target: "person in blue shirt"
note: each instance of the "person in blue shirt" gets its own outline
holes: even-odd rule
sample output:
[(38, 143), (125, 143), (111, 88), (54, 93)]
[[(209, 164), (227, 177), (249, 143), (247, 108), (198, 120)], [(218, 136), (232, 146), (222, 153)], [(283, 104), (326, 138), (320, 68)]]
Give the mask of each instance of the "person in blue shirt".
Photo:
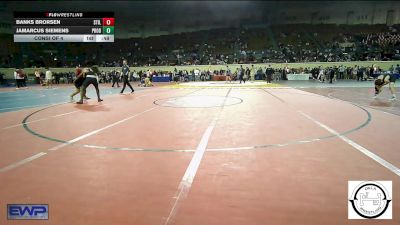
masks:
[(134, 90), (129, 82), (129, 76), (130, 70), (128, 65), (127, 64), (127, 60), (123, 60), (123, 64), (121, 74), (122, 72), (123, 83), (123, 87), (120, 93), (122, 94), (124, 91), (127, 84), (130, 87), (131, 91), (131, 93), (134, 93)]

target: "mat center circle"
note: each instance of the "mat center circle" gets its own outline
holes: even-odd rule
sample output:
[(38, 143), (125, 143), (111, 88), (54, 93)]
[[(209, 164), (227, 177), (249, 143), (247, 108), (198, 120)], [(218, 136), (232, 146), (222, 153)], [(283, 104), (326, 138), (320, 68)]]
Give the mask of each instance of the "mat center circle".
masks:
[(184, 96), (180, 97), (176, 97), (156, 100), (154, 103), (161, 106), (167, 107), (190, 108), (200, 108), (215, 107), (219, 107), (233, 105), (238, 104), (242, 102), (242, 99), (234, 97), (216, 96)]

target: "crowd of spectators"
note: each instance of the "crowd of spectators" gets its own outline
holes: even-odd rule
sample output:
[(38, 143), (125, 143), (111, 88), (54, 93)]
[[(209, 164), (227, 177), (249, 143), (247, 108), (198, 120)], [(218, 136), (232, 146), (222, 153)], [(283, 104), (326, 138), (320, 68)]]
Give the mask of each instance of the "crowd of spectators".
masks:
[[(310, 79), (321, 80), (319, 81), (324, 82), (324, 78), (328, 77), (332, 75), (337, 79), (351, 79), (359, 81), (363, 81), (371, 79), (379, 74), (388, 72), (395, 74), (400, 74), (400, 66), (399, 64), (391, 66), (388, 71), (384, 71), (376, 65), (366, 66), (362, 66), (356, 65), (352, 67), (342, 65), (336, 66), (322, 66), (311, 68), (312, 67), (298, 68), (292, 68), (288, 66), (274, 68), (270, 65), (260, 66), (256, 64), (249, 66), (242, 66), (235, 69), (231, 68), (228, 64), (224, 69), (217, 70), (193, 68), (192, 70), (179, 70), (175, 67), (173, 71), (152, 70), (143, 71), (145, 70), (133, 70), (130, 74), (130, 81), (140, 81), (147, 77), (151, 80), (155, 77), (169, 77), (170, 81), (182, 82), (193, 81), (208, 81), (215, 80), (215, 77), (225, 76), (229, 76), (231, 80), (239, 80), (241, 75), (246, 80), (268, 80), (269, 75), (271, 80), (287, 80), (287, 74), (310, 74)], [(100, 83), (111, 83), (114, 75), (120, 81), (120, 70), (110, 70), (108, 71), (102, 71), (100, 77)]]
[[(84, 61), (91, 61), (102, 67), (119, 67), (122, 59), (127, 59), (132, 66), (154, 66), (199, 65), (216, 65), (250, 63), (332, 62), (379, 60), (383, 61), (400, 59), (400, 41), (399, 26), (371, 25), (356, 25), (352, 26), (346, 25), (284, 25), (278, 26), (247, 28), (225, 28), (145, 38), (117, 39), (114, 44), (104, 43), (21, 43), (17, 45), (10, 43), (7, 51), (0, 55), (0, 67), (15, 67), (19, 66), (30, 67), (40, 66), (63, 67), (73, 67)], [(11, 38), (4, 41), (12, 41)]]
[[(150, 83), (157, 77), (165, 77), (168, 81), (181, 82), (222, 80), (226, 81), (247, 80), (265, 80), (269, 82), (288, 79), (288, 75), (295, 74), (305, 74), (309, 75), (309, 79), (316, 80), (322, 82), (326, 82), (338, 79), (344, 79), (362, 81), (373, 80), (373, 78), (382, 73), (390, 73), (400, 76), (400, 65), (393, 64), (387, 71), (384, 71), (375, 64), (368, 66), (362, 66), (356, 65), (352, 67), (341, 65), (337, 66), (301, 67), (292, 68), (288, 65), (281, 67), (274, 68), (270, 65), (262, 65), (253, 64), (249, 66), (242, 66), (234, 68), (228, 64), (222, 69), (218, 70), (194, 68), (190, 70), (181, 70), (176, 67), (171, 71), (155, 70), (132, 70), (129, 75), (129, 80), (144, 85), (146, 80)], [(122, 82), (122, 78), (120, 68), (113, 68), (115, 69), (101, 70), (99, 76), (99, 83), (108, 83)], [(74, 72), (52, 72), (52, 79), (50, 82), (55, 85), (64, 83), (71, 84), (76, 77)], [(36, 70), (38, 73), (38, 79), (34, 79), (36, 74), (27, 74), (23, 79), (31, 83), (44, 84), (45, 76), (44, 71)], [(4, 74), (0, 74), (0, 84), (6, 86), (10, 86), (9, 81), (3, 78)], [(16, 72), (24, 70), (16, 69)]]

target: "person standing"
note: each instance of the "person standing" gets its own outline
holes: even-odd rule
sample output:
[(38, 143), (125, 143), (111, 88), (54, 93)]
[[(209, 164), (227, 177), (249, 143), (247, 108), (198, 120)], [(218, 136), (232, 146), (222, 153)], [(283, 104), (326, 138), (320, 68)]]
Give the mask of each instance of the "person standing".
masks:
[(19, 79), (18, 78), (17, 80), (18, 76), (17, 70), (18, 72), (17, 68), (14, 72), (14, 76), (16, 87), (16, 89), (19, 89), (20, 87), (20, 83)]
[(129, 66), (127, 64), (127, 60), (123, 60), (123, 64), (121, 72), (122, 73), (123, 83), (123, 87), (120, 93), (122, 94), (124, 91), (127, 84), (130, 87), (131, 91), (131, 93), (134, 93), (134, 90), (129, 82), (129, 79), (128, 81), (130, 71)]
[(46, 67), (46, 71), (45, 75), (46, 83), (48, 89), (51, 87), (53, 75), (51, 71), (48, 67)]
[[(97, 96), (98, 98), (98, 102), (104, 101), (100, 98), (100, 94), (98, 86), (98, 80), (97, 75), (94, 71), (95, 66), (91, 68), (84, 68), (83, 71), (83, 75), (85, 78), (82, 84), (80, 94), (80, 101), (76, 102), (76, 104), (83, 104), (83, 100), (86, 95), (86, 91), (87, 87), (91, 84), (95, 87)], [(96, 67), (96, 71), (98, 70)]]
[(329, 79), (330, 81), (328, 82), (332, 84), (332, 82), (335, 76), (335, 69), (331, 67), (330, 66), (329, 75)]
[(57, 86), (60, 82), (59, 83), (61, 74), (59, 73), (55, 73), (54, 76), (55, 80), (55, 84), (57, 84)]
[(244, 83), (245, 81), (250, 79), (250, 74), (251, 72), (249, 68), (247, 67), (246, 67), (244, 79)]
[(287, 66), (286, 65), (283, 69), (282, 74), (282, 80), (288, 80), (287, 77), (287, 75), (290, 71), (289, 67)]
[(374, 77), (374, 65), (370, 67), (369, 70), (369, 75), (367, 76), (372, 77)]
[(40, 80), (40, 72), (37, 68), (37, 70), (35, 70), (34, 74), (35, 72), (35, 78), (36, 84), (40, 84), (41, 83)]
[(255, 78), (256, 70), (254, 66), (255, 65), (251, 65), (251, 70), (250, 79), (251, 81), (255, 81)]
[(15, 69), (14, 76), (14, 77), (16, 81), (16, 89), (20, 89), (20, 87), (23, 87), (23, 80), (25, 79), (22, 73), (21, 69), (17, 69), (16, 71)]
[(200, 75), (200, 71), (197, 67), (194, 71), (194, 76), (193, 81), (200, 80), (200, 77), (199, 79)]
[(22, 84), (22, 87), (27, 88), (28, 88), (26, 84), (27, 78), (27, 76), (23, 69), (21, 69), (20, 68), (19, 73), (22, 78), (22, 82), (21, 80)]
[[(140, 81), (140, 77), (139, 77), (137, 72), (136, 71), (135, 69), (132, 74), (132, 80), (135, 81)], [(172, 78), (171, 76), (171, 80), (172, 82)]]
[(337, 78), (341, 79), (344, 79), (344, 75), (345, 69), (343, 65), (340, 65), (339, 70), (339, 77)]
[(242, 68), (242, 64), (239, 69), (238, 67), (238, 76), (240, 83), (241, 84), (243, 80), (244, 74), (244, 69)]
[(226, 76), (226, 81), (232, 82), (231, 81), (231, 71), (229, 67), (227, 65)]
[(272, 81), (272, 75), (274, 72), (274, 71), (271, 66), (270, 64), (268, 67), (268, 69), (267, 67), (265, 74), (266, 72), (266, 79), (267, 83), (271, 83)]
[(10, 86), (8, 82), (7, 83), (7, 79), (4, 79), (4, 75), (6, 74), (0, 72), (0, 85), (9, 86)]
[(325, 71), (324, 70), (320, 65), (319, 72), (317, 80), (319, 80), (321, 82), (325, 82)]
[(397, 64), (394, 72), (395, 74), (399, 74), (400, 72), (400, 65), (398, 64)]
[(361, 67), (357, 68), (357, 81), (363, 81), (363, 71)]
[(114, 69), (111, 73), (112, 79), (112, 86), (113, 88), (116, 82), (118, 88), (119, 86), (120, 88), (119, 84), (119, 79), (118, 72), (115, 70)]

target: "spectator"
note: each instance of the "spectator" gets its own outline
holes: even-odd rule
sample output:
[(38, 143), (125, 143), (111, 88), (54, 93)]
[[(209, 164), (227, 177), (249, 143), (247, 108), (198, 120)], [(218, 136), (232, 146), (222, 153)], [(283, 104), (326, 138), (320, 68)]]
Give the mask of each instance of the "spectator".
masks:
[(53, 76), (52, 72), (48, 67), (44, 68), (46, 69), (45, 77), (46, 81), (46, 84), (48, 89), (51, 88)]

